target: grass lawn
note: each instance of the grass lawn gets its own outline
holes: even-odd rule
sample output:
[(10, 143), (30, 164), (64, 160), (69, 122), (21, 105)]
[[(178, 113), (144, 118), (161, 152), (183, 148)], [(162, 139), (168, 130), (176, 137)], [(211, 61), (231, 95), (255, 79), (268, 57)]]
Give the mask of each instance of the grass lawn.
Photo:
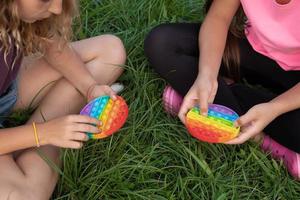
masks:
[(178, 120), (167, 116), (163, 111), (161, 103), (161, 94), (166, 83), (152, 72), (143, 53), (143, 41), (148, 31), (153, 27), (164, 22), (200, 22), (202, 18), (202, 0), (81, 0), (82, 28), (77, 38), (84, 38), (106, 33), (113, 33), (119, 36), (125, 43), (128, 54), (126, 70), (121, 80), (126, 86), (126, 90), (122, 94), (130, 106), (130, 115), (126, 124), (119, 133), (107, 139), (99, 141), (89, 141), (82, 150), (68, 150), (63, 152), (63, 166), (60, 180), (53, 196), (55, 200), (70, 199), (74, 200), (123, 199), (152, 199), (157, 200), (174, 199), (214, 199), (218, 200), (233, 199), (287, 199), (285, 200), (300, 199), (300, 183), (293, 180), (281, 164), (262, 153), (256, 145), (250, 143), (240, 146), (213, 145), (200, 142), (192, 138)]

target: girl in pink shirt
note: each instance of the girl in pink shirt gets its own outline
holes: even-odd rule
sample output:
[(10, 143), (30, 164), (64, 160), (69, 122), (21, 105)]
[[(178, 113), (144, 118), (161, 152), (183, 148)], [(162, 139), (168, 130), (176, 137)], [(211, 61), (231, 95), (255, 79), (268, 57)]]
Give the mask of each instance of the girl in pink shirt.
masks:
[[(208, 13), (202, 24), (195, 24), (181, 23), (160, 25), (151, 31), (145, 41), (145, 51), (150, 63), (159, 74), (171, 85), (166, 87), (163, 98), (166, 110), (172, 114), (178, 114), (183, 123), (187, 110), (198, 104), (205, 116), (209, 105), (208, 104), (213, 102), (227, 106), (238, 112), (241, 116), (237, 121), (237, 125), (242, 127), (241, 135), (226, 144), (241, 144), (252, 138), (256, 141), (261, 141), (261, 146), (264, 151), (270, 152), (275, 159), (283, 159), (284, 163), (289, 171), (296, 179), (300, 179), (300, 31), (300, 0), (216, 0), (208, 2)], [(264, 86), (262, 87), (251, 87), (242, 80), (246, 80), (250, 84)]]

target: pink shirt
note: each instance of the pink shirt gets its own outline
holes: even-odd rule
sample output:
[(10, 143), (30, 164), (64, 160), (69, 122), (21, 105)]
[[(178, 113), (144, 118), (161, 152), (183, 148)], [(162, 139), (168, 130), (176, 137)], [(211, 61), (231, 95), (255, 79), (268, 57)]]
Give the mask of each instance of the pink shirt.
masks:
[(300, 70), (300, 0), (291, 0), (288, 4), (282, 5), (278, 4), (275, 0), (240, 0), (248, 20), (249, 27), (246, 28), (246, 36), (253, 48), (258, 52), (274, 60), (285, 70)]

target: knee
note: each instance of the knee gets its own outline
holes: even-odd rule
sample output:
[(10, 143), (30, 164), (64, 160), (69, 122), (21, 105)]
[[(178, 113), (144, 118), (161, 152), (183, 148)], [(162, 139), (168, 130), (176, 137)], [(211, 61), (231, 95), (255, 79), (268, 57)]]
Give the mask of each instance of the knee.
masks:
[(147, 57), (148, 57), (150, 61), (156, 54), (161, 56), (161, 52), (164, 51), (167, 46), (170, 42), (169, 42), (173, 33), (174, 33), (173, 26), (170, 24), (161, 24), (152, 29), (148, 34), (144, 42), (144, 50)]
[(174, 29), (174, 25), (170, 24), (162, 24), (152, 29), (148, 34), (144, 42), (144, 51), (147, 58), (151, 66), (154, 70), (156, 72), (162, 76), (163, 77), (171, 71), (170, 67), (171, 67), (170, 63), (172, 60), (172, 56), (175, 51), (176, 51), (176, 47), (175, 46), (177, 43), (172, 35), (173, 35), (175, 31)]
[[(117, 65), (124, 65), (126, 61), (126, 52), (125, 48), (121, 39), (116, 36), (109, 34), (105, 34), (107, 35), (103, 35), (96, 37), (96, 41), (99, 45), (97, 46), (101, 46), (101, 50), (99, 53), (99, 57), (103, 57), (105, 54), (108, 60), (107, 61)], [(105, 52), (103, 52), (103, 49), (105, 49)], [(121, 71), (123, 70), (121, 69), (120, 69)]]

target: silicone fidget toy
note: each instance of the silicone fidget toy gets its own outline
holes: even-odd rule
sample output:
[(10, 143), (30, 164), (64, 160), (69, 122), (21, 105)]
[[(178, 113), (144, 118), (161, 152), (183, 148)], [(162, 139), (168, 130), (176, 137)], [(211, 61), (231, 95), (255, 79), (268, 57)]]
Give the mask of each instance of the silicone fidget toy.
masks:
[(112, 100), (109, 96), (102, 96), (93, 100), (84, 107), (80, 113), (81, 114), (90, 116), (100, 120), (103, 124), (99, 127), (101, 130), (101, 132), (96, 134), (88, 133), (87, 133), (90, 139), (100, 139), (105, 138), (111, 135), (120, 129), (124, 124), (128, 116), (128, 107), (125, 101), (122, 97), (118, 96), (116, 100)]
[(228, 108), (224, 106), (215, 104), (210, 104), (208, 110), (208, 115), (206, 116), (201, 115), (201, 110), (197, 107), (192, 108), (188, 113), (186, 117), (186, 126), (191, 135), (199, 140), (211, 143), (223, 143), (228, 141), (234, 138), (239, 134), (240, 128), (234, 126), (234, 121), (236, 121), (239, 117), (235, 112)]

